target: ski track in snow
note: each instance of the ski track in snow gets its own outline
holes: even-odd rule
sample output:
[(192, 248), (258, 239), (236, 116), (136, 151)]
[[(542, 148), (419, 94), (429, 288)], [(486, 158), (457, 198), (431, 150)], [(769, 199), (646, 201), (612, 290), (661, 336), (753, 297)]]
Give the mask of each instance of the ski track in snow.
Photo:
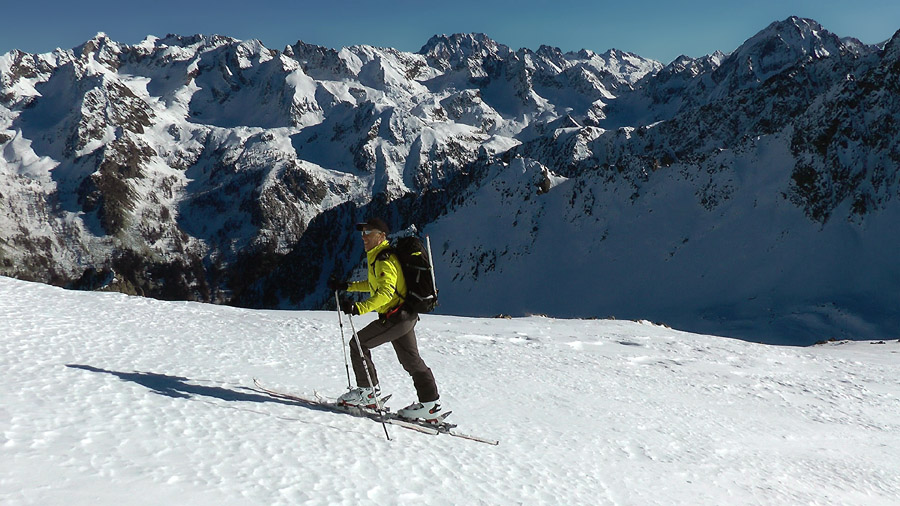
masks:
[[(0, 504), (607, 504), (900, 504), (900, 343), (838, 343), (808, 348), (777, 347), (681, 332), (643, 322), (562, 320), (534, 317), (509, 320), (424, 316), (418, 327), (421, 353), (436, 375), (444, 402), (461, 431), (501, 440), (497, 447), (445, 436), (431, 436), (388, 426), (394, 441), (386, 441), (380, 424), (273, 399), (250, 389), (254, 376), (270, 387), (296, 393), (338, 395), (347, 386), (337, 316), (328, 312), (256, 311), (183, 302), (166, 302), (108, 293), (74, 292), (0, 277)], [(388, 346), (374, 351), (383, 387), (392, 394), (394, 410), (415, 399), (412, 385)], [(353, 321), (360, 329), (370, 318), (360, 317)]]

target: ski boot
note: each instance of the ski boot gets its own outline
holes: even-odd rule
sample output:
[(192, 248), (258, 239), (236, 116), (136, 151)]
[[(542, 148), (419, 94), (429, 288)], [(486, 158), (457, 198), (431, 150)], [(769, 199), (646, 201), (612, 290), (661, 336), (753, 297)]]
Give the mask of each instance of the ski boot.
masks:
[(377, 398), (380, 394), (380, 389), (377, 385), (375, 388), (359, 387), (352, 389), (338, 398), (338, 404), (347, 406), (360, 407), (370, 409), (378, 409)]
[(425, 402), (417, 402), (397, 411), (398, 417), (414, 420), (420, 419), (430, 423), (439, 423), (445, 416), (442, 412), (440, 400)]

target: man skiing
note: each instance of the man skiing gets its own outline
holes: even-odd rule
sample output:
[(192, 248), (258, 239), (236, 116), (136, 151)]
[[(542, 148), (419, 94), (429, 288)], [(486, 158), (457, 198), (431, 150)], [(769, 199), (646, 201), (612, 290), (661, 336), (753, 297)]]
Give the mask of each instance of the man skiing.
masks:
[[(367, 257), (368, 273), (367, 280), (350, 283), (329, 279), (329, 288), (336, 291), (369, 292), (371, 297), (360, 303), (342, 299), (340, 310), (349, 315), (358, 315), (376, 311), (380, 317), (359, 331), (351, 344), (351, 360), (358, 387), (350, 390), (338, 399), (338, 403), (354, 406), (375, 407), (380, 390), (376, 372), (371, 356), (371, 349), (389, 342), (393, 345), (398, 359), (404, 369), (412, 378), (419, 401), (398, 411), (399, 416), (411, 419), (437, 420), (441, 413), (441, 407), (438, 391), (432, 372), (419, 355), (414, 328), (419, 319), (418, 314), (407, 309), (402, 305), (408, 290), (399, 259), (390, 249), (386, 236), (391, 232), (388, 226), (381, 218), (374, 218), (355, 226), (361, 234)], [(371, 377), (371, 385), (366, 373), (366, 366)]]

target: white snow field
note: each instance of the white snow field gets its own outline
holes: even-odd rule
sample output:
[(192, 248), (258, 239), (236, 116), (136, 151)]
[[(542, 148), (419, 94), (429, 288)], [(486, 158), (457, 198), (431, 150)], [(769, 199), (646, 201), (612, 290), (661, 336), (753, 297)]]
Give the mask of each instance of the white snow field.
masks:
[[(424, 315), (418, 327), (420, 351), (435, 373), (451, 418), (464, 431), (501, 440), (497, 446), (388, 426), (393, 440), (387, 441), (380, 423), (272, 399), (250, 390), (254, 376), (269, 387), (301, 393), (341, 394), (347, 384), (336, 312), (257, 311), (183, 302), (165, 302), (110, 293), (77, 292), (0, 277), (0, 504), (81, 505), (465, 504), (632, 505), (673, 504), (900, 505), (900, 342), (837, 342), (809, 348), (777, 347), (677, 331), (647, 322), (566, 320), (532, 317), (507, 320)], [(388, 346), (374, 351), (384, 389), (393, 393), (394, 410), (413, 400), (413, 387)], [(372, 318), (354, 318), (357, 329)]]

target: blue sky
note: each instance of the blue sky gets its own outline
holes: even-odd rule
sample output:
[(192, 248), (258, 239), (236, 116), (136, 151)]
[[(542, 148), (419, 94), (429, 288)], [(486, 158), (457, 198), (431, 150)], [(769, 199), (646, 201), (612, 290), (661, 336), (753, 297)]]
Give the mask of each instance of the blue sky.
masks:
[(298, 40), (335, 48), (357, 44), (394, 47), (406, 51), (417, 51), (432, 34), (482, 32), (514, 49), (525, 47), (536, 49), (543, 43), (568, 51), (584, 48), (602, 52), (613, 47), (667, 63), (682, 54), (697, 57), (719, 50), (729, 52), (774, 21), (794, 15), (811, 18), (839, 36), (854, 36), (867, 43), (881, 43), (900, 29), (900, 0), (764, 0), (679, 2), (671, 0), (564, 1), (526, 0), (458, 0), (439, 2), (403, 0), (223, 0), (158, 0), (154, 2), (96, 0), (84, 2), (50, 0), (29, 2), (15, 1), (0, 7), (0, 54), (16, 48), (32, 53), (77, 46), (101, 31), (118, 41), (134, 45), (149, 34), (220, 34), (242, 39), (259, 39), (268, 47), (280, 50)]

